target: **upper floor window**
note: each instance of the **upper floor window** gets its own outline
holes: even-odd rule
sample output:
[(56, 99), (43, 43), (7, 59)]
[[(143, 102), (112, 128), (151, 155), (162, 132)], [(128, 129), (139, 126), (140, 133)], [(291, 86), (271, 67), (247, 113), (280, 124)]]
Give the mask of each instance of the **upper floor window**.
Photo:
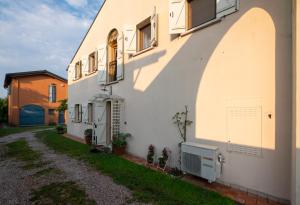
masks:
[(239, 0), (169, 0), (169, 34), (182, 34), (191, 32), (207, 26), (216, 22), (219, 22), (223, 17), (231, 14), (239, 10)]
[(188, 29), (190, 29), (199, 26), (216, 18), (216, 1), (214, 0), (189, 0), (187, 1), (188, 7)]
[(118, 48), (118, 33), (115, 29), (110, 32), (108, 39), (107, 58), (108, 56), (108, 83), (110, 83), (116, 81), (117, 81), (117, 66)]
[(78, 79), (82, 77), (82, 62), (80, 61), (76, 63), (75, 66), (75, 79)]
[(53, 103), (56, 102), (56, 85), (55, 84), (51, 84), (50, 86), (49, 84), (49, 102)]
[(88, 72), (91, 73), (95, 72), (97, 69), (97, 61), (96, 52), (94, 52), (90, 54), (88, 59), (89, 65)]
[(150, 17), (144, 21), (138, 25), (137, 24), (138, 40), (138, 51), (141, 51), (150, 47), (151, 45), (151, 21)]

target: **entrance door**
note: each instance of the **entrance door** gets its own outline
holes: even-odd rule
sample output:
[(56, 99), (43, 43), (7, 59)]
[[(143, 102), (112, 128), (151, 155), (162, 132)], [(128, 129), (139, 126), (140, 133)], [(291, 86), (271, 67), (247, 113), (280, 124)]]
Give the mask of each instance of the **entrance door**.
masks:
[(95, 103), (94, 113), (95, 115), (94, 119), (93, 134), (93, 144), (98, 145), (107, 145), (106, 138), (106, 125), (107, 127), (106, 120), (107, 115), (106, 112), (106, 103), (104, 102), (102, 103)]
[(65, 112), (63, 111), (59, 111), (59, 119), (58, 120), (59, 124), (65, 124)]

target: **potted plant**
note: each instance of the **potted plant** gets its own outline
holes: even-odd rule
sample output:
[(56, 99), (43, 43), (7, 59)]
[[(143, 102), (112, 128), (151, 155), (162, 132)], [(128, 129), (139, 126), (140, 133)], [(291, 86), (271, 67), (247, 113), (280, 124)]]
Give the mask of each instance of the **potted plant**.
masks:
[(154, 160), (154, 147), (151, 143), (151, 145), (149, 145), (148, 150), (147, 161), (149, 164), (153, 164)]
[(158, 159), (158, 161), (159, 159), (158, 164), (161, 169), (165, 169), (167, 161), (169, 157), (168, 155), (168, 151), (167, 148), (164, 148), (162, 152), (162, 157), (161, 155)]
[(92, 136), (93, 130), (91, 129), (87, 129), (84, 131), (84, 135), (86, 144), (91, 145), (92, 143)]
[(127, 133), (119, 133), (118, 135), (113, 137), (113, 143), (112, 141), (113, 149), (113, 153), (118, 154), (116, 155), (121, 155), (125, 154), (127, 145), (126, 139), (129, 137), (131, 137), (131, 134)]
[(60, 125), (56, 126), (57, 133), (60, 134), (64, 134), (65, 132), (65, 127), (63, 125)]

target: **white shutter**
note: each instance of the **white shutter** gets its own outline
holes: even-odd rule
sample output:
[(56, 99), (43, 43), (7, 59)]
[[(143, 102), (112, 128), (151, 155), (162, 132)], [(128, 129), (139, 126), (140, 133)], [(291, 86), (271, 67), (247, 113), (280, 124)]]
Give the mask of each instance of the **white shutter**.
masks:
[(133, 54), (136, 53), (137, 48), (136, 31), (136, 26), (125, 26), (124, 31), (124, 49), (125, 53)]
[(75, 65), (74, 64), (70, 64), (68, 68), (68, 79), (70, 80), (74, 80), (75, 78)]
[(123, 35), (121, 32), (120, 34), (117, 41), (117, 80), (121, 80), (124, 79), (124, 46)]
[(98, 68), (98, 79), (97, 77), (98, 84), (105, 84), (106, 82), (107, 63), (107, 48), (105, 44), (100, 46), (99, 46), (97, 50)]
[(169, 33), (172, 34), (178, 34), (182, 33), (186, 31), (186, 5), (186, 0), (169, 0)]
[(85, 76), (86, 73), (87, 75), (89, 71), (89, 67), (88, 56), (84, 56), (82, 59), (82, 76)]
[(68, 108), (69, 114), (68, 113), (69, 120), (74, 121), (75, 117), (75, 113), (74, 110), (75, 112), (75, 107), (73, 106), (71, 106)]
[(239, 2), (239, 0), (216, 0), (217, 2), (217, 18), (221, 18), (222, 17), (230, 14), (238, 10)]
[(157, 45), (158, 37), (158, 16), (156, 11), (156, 7), (154, 7), (154, 11), (151, 17), (151, 44), (152, 46), (156, 46)]
[(83, 115), (82, 110), (82, 105), (80, 103), (79, 108), (79, 117), (78, 121), (81, 122), (82, 122), (82, 113)]
[(85, 123), (89, 122), (88, 121), (88, 105), (86, 106), (82, 106), (82, 121)]

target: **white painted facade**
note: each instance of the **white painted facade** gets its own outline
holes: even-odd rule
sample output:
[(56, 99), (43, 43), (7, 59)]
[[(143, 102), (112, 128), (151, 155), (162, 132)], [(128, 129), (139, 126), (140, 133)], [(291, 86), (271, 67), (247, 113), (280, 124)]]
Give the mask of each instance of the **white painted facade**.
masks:
[[(224, 18), (213, 20), (207, 27), (191, 32), (184, 28), (184, 21), (177, 21), (177, 28), (169, 17), (172, 2), (181, 4), (184, 0), (171, 1), (151, 0), (107, 0), (103, 6), (69, 66), (69, 115), (72, 119), (74, 105), (81, 104), (84, 112), (89, 102), (95, 101), (95, 96), (109, 93), (110, 86), (113, 95), (124, 99), (121, 115), (120, 131), (131, 133), (132, 137), (128, 141), (128, 153), (146, 158), (149, 144), (155, 145), (158, 156), (164, 147), (169, 147), (172, 151), (172, 166), (177, 166), (179, 134), (172, 120), (174, 113), (183, 111), (186, 104), (189, 109), (189, 119), (194, 122), (188, 127), (187, 141), (217, 146), (225, 158), (224, 171), (219, 181), (266, 197), (287, 201), (291, 200), (291, 189), (292, 115), (292, 14), (292, 1), (272, 0), (240, 0), (237, 12), (229, 11), (229, 15)], [(105, 53), (108, 36), (112, 29), (117, 29), (119, 35), (123, 34), (124, 38), (124, 78), (116, 83), (103, 87), (101, 77), (106, 68)], [(139, 23), (149, 17), (153, 17), (154, 9), (157, 16), (157, 35), (154, 47), (142, 53), (135, 55), (135, 44), (127, 43), (126, 39)], [(74, 81), (73, 72), (75, 63), (83, 59), (94, 51), (98, 51), (98, 72)], [(83, 138), (85, 129), (94, 127), (83, 118), (83, 122), (78, 123), (68, 120), (68, 134)], [(102, 111), (96, 111), (95, 116), (95, 124), (100, 117)], [(183, 34), (169, 34), (179, 32)]]

